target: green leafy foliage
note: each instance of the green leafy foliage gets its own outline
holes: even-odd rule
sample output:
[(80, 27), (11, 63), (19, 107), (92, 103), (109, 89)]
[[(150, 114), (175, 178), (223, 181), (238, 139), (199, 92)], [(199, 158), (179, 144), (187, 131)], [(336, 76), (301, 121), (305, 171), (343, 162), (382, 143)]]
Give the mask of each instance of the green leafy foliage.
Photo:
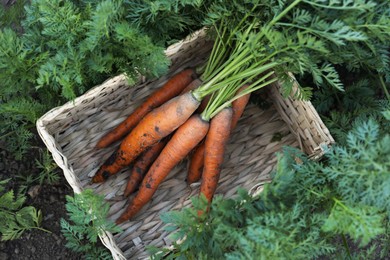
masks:
[[(0, 3), (0, 28), (5, 27), (11, 27), (18, 31), (21, 30), (20, 23), (24, 15), (24, 11), (23, 8), (27, 1), (25, 0), (18, 0), (20, 1), (15, 1), (12, 5), (8, 6), (7, 7), (7, 1)], [(13, 1), (8, 1), (8, 2), (12, 2)]]
[(35, 159), (35, 163), (37, 168), (41, 170), (40, 171), (36, 179), (39, 183), (41, 186), (44, 182), (45, 183), (52, 185), (52, 184), (59, 183), (58, 182), (60, 178), (57, 171), (58, 167), (56, 163), (54, 162), (52, 157), (50, 153), (46, 150), (44, 151), (40, 150), (41, 157), (39, 159)]
[(384, 233), (384, 229), (382, 225), (384, 217), (380, 210), (374, 207), (367, 206), (363, 206), (359, 205), (355, 207), (351, 205), (347, 206), (336, 200), (336, 203), (332, 209), (328, 218), (325, 222), (322, 228), (326, 232), (344, 234), (348, 235), (355, 240), (360, 241), (362, 245), (366, 245), (374, 238)]
[(312, 100), (314, 105), (334, 137), (338, 143), (344, 145), (346, 144), (348, 132), (358, 123), (366, 121), (370, 118), (373, 118), (381, 125), (380, 134), (382, 134), (390, 131), (390, 121), (385, 119), (385, 114), (381, 112), (390, 110), (390, 101), (385, 99), (380, 92), (380, 82), (369, 74), (366, 70), (360, 75), (355, 73), (351, 74), (345, 74), (344, 79), (348, 84), (344, 92), (339, 92), (328, 86), (324, 86), (315, 92)]
[[(233, 1), (223, 6), (216, 4), (211, 6), (207, 22), (211, 24), (227, 19), (229, 31), (239, 26), (246, 28), (251, 27), (256, 34), (239, 40), (246, 43), (252, 41), (252, 52), (260, 61), (271, 62), (278, 62), (284, 72), (292, 72), (296, 75), (310, 74), (315, 84), (321, 86), (326, 84), (340, 90), (344, 90), (336, 66), (345, 66), (351, 71), (367, 70), (388, 78), (388, 56), (387, 43), (390, 39), (390, 27), (388, 21), (388, 15), (390, 8), (388, 1), (324, 1), (320, 0), (316, 1), (259, 1)], [(310, 94), (307, 88), (301, 90), (302, 96), (308, 98)], [(243, 25), (241, 22), (246, 13), (250, 14)], [(284, 92), (292, 92), (287, 87)], [(244, 36), (237, 33), (237, 38)], [(369, 29), (375, 27), (379, 30)]]
[(59, 0), (47, 1), (35, 0), (26, 8), (27, 17), (23, 24), (26, 29), (25, 40), (34, 45), (40, 44), (37, 48), (42, 52), (48, 53), (44, 63), (40, 66), (37, 79), (38, 87), (49, 87), (54, 91), (68, 99), (73, 99), (87, 88), (92, 86), (106, 77), (124, 71), (133, 81), (140, 74), (150, 77), (160, 75), (167, 69), (168, 62), (163, 53), (164, 49), (153, 44), (149, 37), (144, 35), (124, 21), (124, 11), (121, 1), (101, 1), (93, 5), (87, 2), (83, 8), (76, 2)]
[[(0, 138), (5, 141), (7, 150), (12, 151), (18, 159), (21, 159), (35, 137), (32, 132), (36, 120), (46, 111), (80, 95), (90, 88), (119, 73), (126, 73), (130, 82), (135, 82), (141, 74), (149, 78), (159, 76), (166, 72), (169, 62), (163, 53), (168, 41), (181, 38), (196, 27), (200, 27), (200, 9), (194, 14), (189, 11), (201, 6), (202, 2), (195, 3), (184, 1), (172, 3), (168, 1), (142, 2), (128, 2), (116, 0), (86, 1), (35, 0), (31, 1), (19, 1), (5, 11), (1, 9), (0, 20)], [(144, 15), (151, 14), (151, 19), (143, 19)], [(20, 30), (15, 31), (15, 23), (19, 24)], [(24, 5), (25, 10), (20, 12)]]
[[(390, 10), (389, 4), (379, 1), (310, 1), (303, 1), (310, 6), (299, 6), (292, 10), (291, 23), (286, 20), (279, 22), (276, 24), (289, 29), (286, 39), (294, 39), (296, 36), (300, 42), (305, 43), (307, 55), (297, 54), (297, 63), (293, 61), (289, 69), (298, 75), (305, 71), (309, 71), (315, 83), (322, 86), (326, 83), (334, 88), (342, 90), (343, 86), (335, 69), (334, 65), (347, 65), (350, 70), (356, 70), (364, 68), (371, 69), (377, 73), (384, 73), (382, 64), (387, 63), (387, 59), (378, 53), (387, 50), (379, 39), (388, 38), (390, 30), (388, 24), (383, 27), (384, 31), (378, 32), (372, 34), (363, 27), (356, 26), (358, 22), (367, 24), (374, 23), (371, 17), (376, 16), (375, 20), (383, 16), (383, 9)], [(360, 59), (361, 53), (370, 53), (371, 57)], [(372, 66), (371, 60), (376, 58), (377, 66)], [(366, 48), (369, 44), (373, 48)], [(349, 65), (355, 64), (354, 68)], [(292, 55), (296, 56), (293, 52)]]
[[(278, 157), (277, 167), (271, 183), (265, 184), (263, 192), (257, 197), (251, 197), (244, 191), (239, 192), (239, 197), (235, 199), (225, 199), (218, 197), (214, 200), (210, 212), (198, 218), (198, 210), (205, 210), (206, 202), (200, 198), (193, 198), (193, 206), (179, 211), (168, 212), (162, 216), (162, 220), (168, 224), (168, 230), (172, 232), (172, 240), (181, 242), (174, 244), (174, 251), (154, 249), (156, 259), (168, 253), (168, 259), (179, 257), (183, 259), (244, 259), (255, 255), (260, 259), (306, 259), (337, 254), (341, 246), (334, 241), (339, 235), (347, 236), (362, 247), (381, 235), (385, 236), (388, 232), (390, 196), (390, 164), (388, 159), (390, 155), (390, 137), (388, 133), (380, 134), (379, 125), (375, 120), (359, 123), (348, 135), (346, 146), (337, 146), (327, 152), (325, 163), (308, 160), (302, 153), (294, 148), (286, 147)], [(373, 245), (365, 251), (367, 255), (372, 253), (377, 245)]]
[(111, 259), (111, 254), (101, 247), (97, 246), (97, 242), (98, 236), (103, 234), (105, 231), (110, 232), (119, 232), (122, 230), (106, 218), (109, 210), (109, 205), (105, 202), (103, 197), (95, 194), (92, 190), (88, 189), (79, 194), (75, 194), (74, 197), (68, 196), (66, 197), (67, 201), (66, 207), (70, 223), (64, 219), (61, 219), (61, 230), (67, 241), (65, 246), (77, 252), (83, 253), (86, 259)]
[(54, 161), (48, 150), (44, 150), (38, 147), (39, 155), (35, 159), (35, 164), (33, 165), (38, 171), (31, 172), (31, 171), (24, 172), (20, 172), (17, 174), (15, 179), (19, 182), (19, 191), (25, 193), (26, 193), (31, 186), (35, 185), (39, 185), (41, 186), (45, 184), (52, 185), (59, 183), (60, 177), (58, 170), (59, 169), (57, 165)]
[(381, 210), (385, 210), (388, 216), (390, 216), (390, 195), (389, 191), (390, 187), (390, 164), (388, 157), (390, 153), (390, 137), (388, 132), (382, 137), (380, 136), (379, 125), (372, 120), (359, 123), (347, 136), (347, 147), (335, 147), (331, 156), (332, 164), (323, 170), (330, 180), (337, 180), (338, 187), (338, 191), (345, 200), (351, 202), (357, 202), (365, 205), (374, 206)]
[(24, 206), (26, 198), (23, 194), (15, 194), (13, 190), (6, 191), (4, 186), (10, 179), (0, 181), (0, 219), (2, 220), (0, 223), (0, 232), (2, 241), (11, 240), (19, 238), (25, 231), (30, 230), (36, 228), (40, 229), (39, 227), (42, 221), (42, 215), (40, 210), (38, 210), (32, 206)]
[(195, 1), (181, 0), (170, 1), (166, 0), (146, 1), (137, 0), (135, 1), (130, 1), (126, 0), (124, 6), (126, 10), (126, 17), (130, 23), (134, 25), (144, 33), (151, 37), (153, 41), (162, 45), (166, 45), (178, 40), (182, 39), (187, 36), (189, 32), (200, 28), (206, 15), (205, 8), (212, 1), (207, 1), (199, 0)]

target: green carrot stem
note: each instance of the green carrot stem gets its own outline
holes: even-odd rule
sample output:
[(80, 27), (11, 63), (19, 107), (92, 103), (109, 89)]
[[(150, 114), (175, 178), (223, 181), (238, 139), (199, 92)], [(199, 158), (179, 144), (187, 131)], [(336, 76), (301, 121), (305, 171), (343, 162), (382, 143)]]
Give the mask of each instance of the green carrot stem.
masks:
[[(239, 97), (243, 96), (242, 95), (238, 95), (238, 96), (233, 98), (233, 99), (227, 101), (214, 110), (208, 117), (208, 118), (212, 118), (217, 114), (223, 109), (231, 105), (231, 103)], [(253, 88), (251, 92), (252, 92), (268, 85), (273, 83), (274, 82), (278, 80), (277, 78), (273, 78), (273, 79), (267, 81), (260, 85), (259, 85), (255, 88)]]
[(384, 81), (382, 76), (379, 76), (380, 82), (386, 96), (389, 101), (390, 101), (390, 95), (387, 89), (387, 87)]
[[(205, 70), (201, 77), (202, 81), (208, 81), (211, 73), (217, 68), (222, 59), (226, 56), (226, 47), (223, 40), (225, 34), (227, 29), (226, 27), (222, 26), (222, 22), (220, 26), (223, 29), (219, 28), (221, 29), (215, 28), (218, 26), (214, 24), (215, 29), (218, 36), (214, 43), (213, 47), (210, 54)], [(220, 30), (222, 30), (222, 34), (219, 33)]]
[(241, 66), (247, 62), (249, 62), (252, 58), (249, 54), (248, 56), (249, 49), (245, 49), (240, 52), (242, 53), (232, 53), (228, 60), (221, 65), (221, 70), (217, 71), (213, 74), (212, 75), (211, 74), (212, 78), (209, 82), (210, 82), (210, 85), (214, 84), (215, 82), (231, 74), (232, 70), (233, 70), (239, 66)]
[(275, 67), (280, 64), (277, 62), (270, 62), (270, 63), (256, 67), (256, 63), (247, 69), (244, 70), (235, 75), (228, 78), (214, 85), (213, 88), (218, 89), (222, 88), (223, 86), (231, 84), (235, 82), (241, 82), (241, 84), (243, 84), (242, 82), (244, 79), (244, 83), (250, 82), (253, 78), (266, 71)]
[(283, 12), (282, 12), (272, 20), (271, 21), (268, 25), (268, 27), (271, 27), (277, 22), (281, 19), (293, 8), (301, 2), (303, 1), (301, 0), (295, 0), (295, 1), (288, 6), (288, 7), (283, 10)]

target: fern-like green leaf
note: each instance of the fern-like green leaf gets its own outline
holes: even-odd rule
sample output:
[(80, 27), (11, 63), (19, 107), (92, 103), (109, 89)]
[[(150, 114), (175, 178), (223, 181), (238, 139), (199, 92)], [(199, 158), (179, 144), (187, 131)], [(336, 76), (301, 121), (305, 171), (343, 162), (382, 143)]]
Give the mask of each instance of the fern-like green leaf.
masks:
[(357, 205), (354, 207), (351, 206), (345, 207), (346, 206), (339, 201), (333, 208), (328, 218), (324, 224), (323, 229), (327, 232), (331, 232), (338, 233), (347, 234), (356, 241), (360, 243), (361, 246), (366, 246), (371, 240), (384, 232), (384, 228), (382, 226), (383, 221), (385, 216), (376, 208), (367, 206)]
[(107, 219), (107, 215), (109, 210), (109, 205), (105, 203), (103, 197), (95, 194), (92, 190), (88, 189), (74, 196), (67, 196), (66, 199), (67, 200), (66, 207), (70, 221), (73, 222), (72, 224), (61, 218), (61, 230), (67, 240), (67, 247), (75, 251), (84, 253), (88, 259), (95, 259), (99, 256), (99, 259), (107, 259), (110, 255), (104, 250), (96, 246), (98, 236), (103, 234), (104, 231), (113, 232), (119, 232), (122, 230), (112, 222)]
[[(22, 235), (26, 230), (30, 230), (38, 227), (41, 225), (42, 217), (41, 211), (31, 206), (22, 207), (26, 199), (25, 195), (19, 194), (15, 195), (13, 190), (9, 190), (0, 196), (0, 217), (2, 221), (0, 223), (0, 228), (1, 240), (3, 241), (16, 239), (22, 236)], [(0, 186), (6, 183), (6, 181), (1, 181)], [(0, 192), (4, 191), (3, 186), (0, 190)]]

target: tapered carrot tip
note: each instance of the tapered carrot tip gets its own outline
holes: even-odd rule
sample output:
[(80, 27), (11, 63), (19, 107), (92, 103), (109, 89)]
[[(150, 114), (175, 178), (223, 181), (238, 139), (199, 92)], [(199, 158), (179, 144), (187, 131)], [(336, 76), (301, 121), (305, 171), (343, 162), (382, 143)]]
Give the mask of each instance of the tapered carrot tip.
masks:
[[(118, 218), (115, 222), (115, 223), (119, 225), (120, 224), (130, 219), (133, 216), (129, 216), (128, 211), (131, 210), (129, 211), (134, 211), (135, 207), (136, 208), (138, 207), (133, 204), (129, 205), (128, 207), (123, 214), (119, 217)], [(134, 203), (135, 200), (136, 202), (135, 204), (138, 204), (136, 203), (140, 201), (137, 201), (134, 197), (131, 203)]]
[(207, 206), (206, 210), (198, 210), (197, 213), (198, 217), (202, 217), (204, 214), (208, 214), (210, 212), (211, 206), (211, 202), (209, 202), (209, 204)]
[[(109, 176), (109, 172), (108, 174), (105, 170), (101, 175), (96, 175), (92, 178), (91, 183), (99, 183), (104, 182)], [(108, 177), (103, 177), (106, 176)]]
[(101, 166), (101, 167), (95, 175), (95, 176), (92, 177), (92, 183), (100, 183), (105, 181), (111, 176), (115, 174), (120, 171), (123, 167), (124, 166), (118, 165), (114, 163), (114, 164), (106, 166), (106, 165)]
[(117, 165), (113, 164), (117, 158), (117, 151), (114, 151), (111, 155), (99, 169), (92, 178), (91, 181), (93, 183), (100, 183), (105, 181), (112, 175), (110, 172), (117, 168)]
[(123, 218), (125, 217), (121, 217), (119, 218), (114, 222), (118, 225), (126, 221), (128, 219)]
[(94, 176), (93, 177), (91, 181), (93, 183), (101, 183), (107, 180), (111, 175), (108, 171), (104, 170), (100, 173), (102, 174), (98, 174)]

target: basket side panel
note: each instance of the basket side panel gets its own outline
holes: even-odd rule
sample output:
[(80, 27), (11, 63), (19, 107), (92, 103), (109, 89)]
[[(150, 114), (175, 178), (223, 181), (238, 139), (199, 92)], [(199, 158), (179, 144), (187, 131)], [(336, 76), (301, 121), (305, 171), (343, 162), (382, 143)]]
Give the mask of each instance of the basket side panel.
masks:
[[(310, 101), (297, 100), (293, 98), (293, 94), (287, 98), (283, 97), (280, 82), (278, 82), (270, 87), (270, 91), (274, 104), (278, 112), (289, 127), (291, 131), (296, 137), (300, 145), (301, 150), (307, 154), (313, 159), (318, 159), (324, 154), (324, 146), (328, 147), (335, 142), (328, 129), (323, 122), (318, 113)], [(294, 79), (295, 91), (297, 91), (297, 82), (292, 74), (289, 75)]]

